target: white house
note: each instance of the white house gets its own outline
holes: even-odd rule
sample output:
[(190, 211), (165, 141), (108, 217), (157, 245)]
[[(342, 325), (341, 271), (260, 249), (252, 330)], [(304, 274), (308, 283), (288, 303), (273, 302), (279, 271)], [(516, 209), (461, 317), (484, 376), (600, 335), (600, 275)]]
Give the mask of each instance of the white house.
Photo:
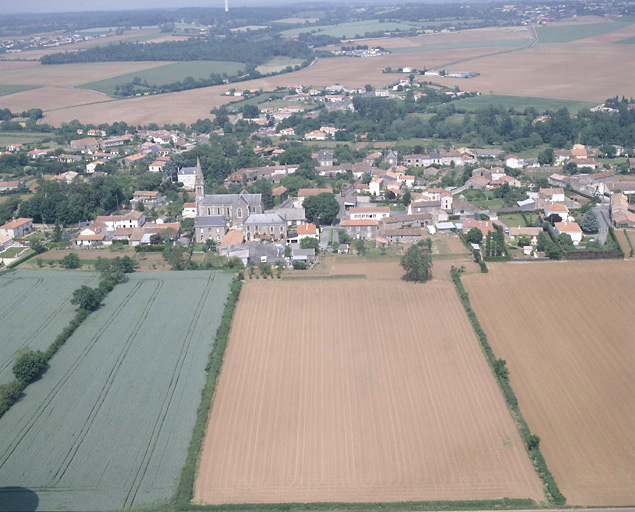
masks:
[(575, 245), (579, 244), (582, 239), (583, 234), (581, 229), (579, 225), (575, 222), (556, 222), (554, 227), (557, 234), (564, 233), (570, 235), (572, 240)]
[(97, 243), (101, 243), (108, 245), (112, 243), (112, 233), (108, 231), (105, 222), (97, 221), (82, 230), (76, 240), (76, 244), (79, 246), (91, 246)]
[(379, 220), (390, 217), (390, 207), (355, 207), (349, 209), (349, 218), (355, 220), (366, 219), (370, 219)]
[(514, 155), (512, 154), (506, 156), (505, 163), (507, 167), (515, 169), (519, 169), (523, 167), (523, 161)]
[(184, 203), (183, 208), (182, 217), (185, 218), (195, 218), (197, 210), (195, 202), (191, 202), (187, 203)]
[(33, 230), (32, 222), (32, 218), (18, 218), (7, 223), (1, 226), (0, 227), (0, 234), (13, 239), (16, 238), (20, 238), (29, 233)]

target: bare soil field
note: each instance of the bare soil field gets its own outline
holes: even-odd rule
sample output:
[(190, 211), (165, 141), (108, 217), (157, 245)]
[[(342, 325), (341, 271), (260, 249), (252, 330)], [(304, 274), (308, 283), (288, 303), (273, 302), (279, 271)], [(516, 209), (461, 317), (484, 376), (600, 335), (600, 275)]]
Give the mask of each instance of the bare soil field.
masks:
[[(589, 45), (572, 43), (562, 44), (538, 44), (537, 48), (481, 58), (454, 66), (480, 73), (480, 75), (467, 81), (463, 79), (453, 78), (444, 79), (441, 83), (480, 92), (521, 96), (530, 96), (602, 102), (611, 96), (632, 95), (632, 85), (635, 80), (635, 67), (622, 65), (632, 59), (632, 48), (628, 45), (610, 44), (593, 46), (593, 51), (589, 51)], [(599, 72), (589, 75), (582, 67), (575, 65), (582, 60)], [(486, 49), (482, 49), (481, 55), (487, 53)]]
[(379, 274), (381, 279), (262, 281), (248, 284), (241, 294), (210, 418), (194, 492), (196, 503), (261, 503), (329, 501), (366, 502), (514, 497), (544, 500), (542, 488), (452, 285), (438, 280), (421, 285), (385, 278), (386, 266), (368, 262), (355, 269), (340, 265), (341, 272)]
[(571, 505), (633, 505), (635, 501), (635, 379), (633, 371), (635, 367), (635, 309), (631, 295), (635, 287), (635, 266), (629, 260), (549, 263), (491, 264), (489, 274), (468, 276), (463, 280), (472, 304), (497, 356), (506, 360), (510, 371), (511, 383), (519, 400), (520, 407), (532, 431), (541, 438), (541, 450), (561, 490)]
[(44, 66), (36, 62), (19, 62), (0, 61), (0, 84), (6, 84), (60, 86), (73, 86), (77, 85), (162, 66), (171, 63), (162, 61), (144, 62), (110, 62), (55, 65), (48, 65)]
[[(97, 92), (79, 89), (73, 89), (54, 87), (44, 87), (25, 91), (0, 97), (0, 108), (8, 108), (14, 112), (19, 112), (33, 108), (39, 108), (46, 111), (61, 109), (71, 106), (107, 101), (111, 99), (106, 95)], [(83, 120), (87, 122), (108, 122), (97, 115), (91, 121)], [(99, 105), (96, 114), (106, 110), (104, 105)], [(66, 117), (64, 121), (71, 121), (74, 117)]]

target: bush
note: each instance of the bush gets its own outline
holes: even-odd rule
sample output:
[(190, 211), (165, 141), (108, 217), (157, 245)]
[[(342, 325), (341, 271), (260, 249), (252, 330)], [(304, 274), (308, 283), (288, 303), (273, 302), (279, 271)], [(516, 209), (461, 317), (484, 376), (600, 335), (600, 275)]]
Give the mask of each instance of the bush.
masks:
[(47, 364), (47, 361), (44, 354), (40, 351), (27, 350), (19, 351), (12, 369), (19, 383), (28, 384), (38, 377)]
[(88, 286), (84, 285), (74, 291), (70, 301), (72, 305), (77, 305), (82, 309), (89, 311), (94, 311), (99, 305), (102, 293), (105, 294), (113, 288), (107, 289), (108, 287), (103, 280), (100, 284), (102, 290), (94, 289)]
[(24, 384), (16, 380), (9, 383), (0, 385), (0, 417), (17, 401), (23, 390), (25, 386)]
[(298, 270), (303, 270), (307, 269), (307, 265), (305, 262), (301, 261), (293, 261), (292, 266), (293, 264), (293, 269)]
[(76, 269), (81, 267), (81, 262), (78, 255), (74, 253), (70, 253), (62, 258), (59, 263), (66, 269)]

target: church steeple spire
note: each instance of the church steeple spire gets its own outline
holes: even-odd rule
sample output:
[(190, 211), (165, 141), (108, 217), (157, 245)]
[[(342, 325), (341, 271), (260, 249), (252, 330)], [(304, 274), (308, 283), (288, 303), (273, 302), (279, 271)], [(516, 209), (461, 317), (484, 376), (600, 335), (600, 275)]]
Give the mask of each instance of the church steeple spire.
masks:
[(200, 159), (197, 158), (196, 170), (195, 185), (195, 189), (196, 199), (197, 203), (204, 198), (205, 190), (205, 182), (200, 163)]

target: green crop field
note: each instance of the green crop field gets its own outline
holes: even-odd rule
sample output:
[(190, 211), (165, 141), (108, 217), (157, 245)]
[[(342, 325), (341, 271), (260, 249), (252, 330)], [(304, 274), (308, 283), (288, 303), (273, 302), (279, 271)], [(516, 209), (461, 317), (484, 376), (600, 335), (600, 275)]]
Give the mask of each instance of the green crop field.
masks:
[(33, 89), (43, 87), (40, 85), (14, 85), (10, 84), (6, 85), (2, 84), (0, 87), (0, 96), (2, 96)]
[(536, 31), (539, 43), (565, 43), (599, 35), (615, 31), (626, 27), (632, 24), (632, 21), (618, 21), (612, 22), (587, 24), (560, 26), (555, 26), (537, 27)]
[(512, 39), (508, 40), (481, 41), (467, 42), (462, 42), (439, 44), (431, 44), (409, 47), (389, 48), (390, 53), (406, 53), (428, 51), (432, 51), (467, 48), (494, 47), (503, 47), (524, 46), (528, 45), (531, 41), (530, 39)]
[[(547, 110), (556, 110), (563, 107), (567, 108), (571, 112), (577, 113), (581, 110), (590, 108), (596, 105), (595, 103), (582, 101), (532, 97), (497, 95), (480, 95), (455, 101), (451, 103), (455, 108), (473, 111), (477, 109), (489, 107), (491, 105), (508, 109), (512, 108), (521, 111), (529, 107), (533, 107), (539, 112), (543, 112)], [(466, 87), (470, 81), (466, 80)]]
[(304, 59), (292, 58), (284, 56), (277, 56), (260, 65), (256, 68), (261, 74), (275, 73), (279, 72), (283, 70), (288, 66), (292, 66), (301, 65)]
[(372, 33), (382, 31), (396, 31), (398, 30), (405, 31), (420, 27), (421, 23), (399, 22), (381, 22), (378, 20), (368, 20), (366, 21), (350, 22), (338, 24), (317, 26), (298, 28), (287, 30), (280, 33), (283, 35), (296, 35), (302, 33), (313, 32), (319, 35), (328, 35), (336, 37), (349, 37), (362, 36), (368, 32)]
[(92, 90), (114, 96), (115, 85), (123, 85), (132, 81), (136, 77), (146, 81), (150, 85), (155, 85), (159, 86), (181, 81), (186, 77), (191, 76), (196, 79), (203, 78), (208, 78), (212, 73), (233, 75), (244, 69), (244, 63), (225, 61), (184, 61), (126, 74), (111, 78), (79, 85), (80, 88)]
[(69, 303), (73, 290), (84, 284), (89, 284), (96, 278), (96, 274), (83, 272), (33, 271), (19, 270), (0, 276), (0, 322), (3, 341), (0, 345), (0, 385), (15, 379), (11, 370), (17, 350), (26, 347), (45, 350), (75, 314), (75, 307)]
[(635, 37), (631, 37), (617, 42), (619, 44), (635, 44)]
[[(0, 509), (14, 509), (32, 491), (36, 492), (40, 510), (118, 510), (164, 504), (174, 495), (180, 471), (184, 463), (206, 377), (205, 368), (232, 278), (230, 274), (209, 272), (153, 272), (133, 274), (109, 294), (104, 304), (84, 322), (51, 361), (49, 368), (40, 380), (30, 385), (25, 394), (0, 420)], [(6, 488), (15, 486), (26, 488), (25, 493)], [(43, 280), (50, 274), (42, 270)]]

